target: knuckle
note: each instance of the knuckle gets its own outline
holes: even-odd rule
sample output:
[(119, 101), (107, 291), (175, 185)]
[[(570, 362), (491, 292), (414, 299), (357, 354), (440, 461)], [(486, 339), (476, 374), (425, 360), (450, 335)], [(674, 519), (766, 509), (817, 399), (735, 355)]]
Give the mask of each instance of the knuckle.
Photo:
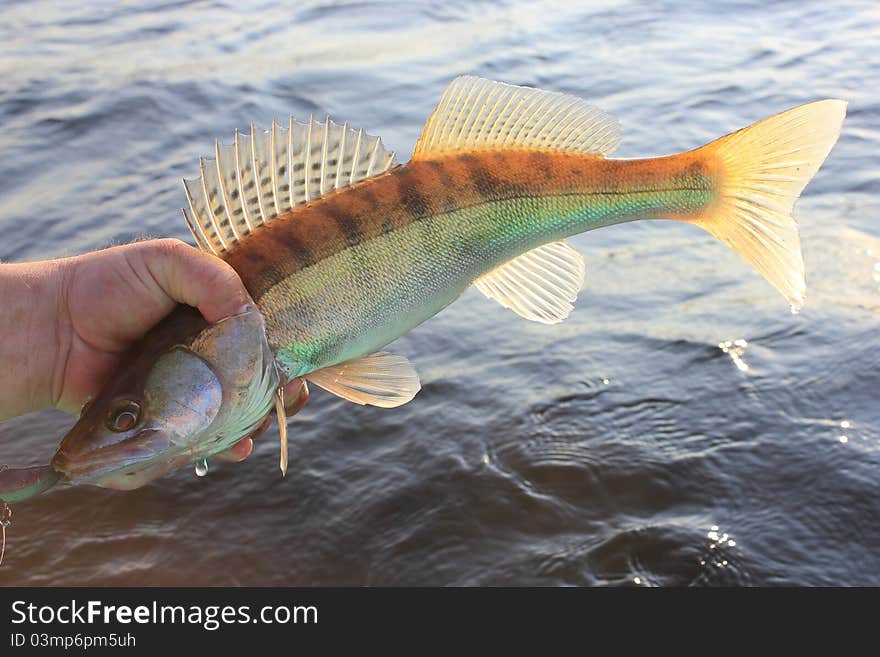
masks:
[(178, 257), (184, 254), (188, 248), (186, 244), (177, 238), (162, 238), (154, 241), (154, 247), (159, 254), (172, 257)]
[(162, 238), (136, 243), (132, 245), (143, 259), (147, 263), (152, 267), (158, 266), (164, 267), (180, 259), (183, 255), (183, 248), (185, 248), (185, 244), (179, 240), (174, 238)]

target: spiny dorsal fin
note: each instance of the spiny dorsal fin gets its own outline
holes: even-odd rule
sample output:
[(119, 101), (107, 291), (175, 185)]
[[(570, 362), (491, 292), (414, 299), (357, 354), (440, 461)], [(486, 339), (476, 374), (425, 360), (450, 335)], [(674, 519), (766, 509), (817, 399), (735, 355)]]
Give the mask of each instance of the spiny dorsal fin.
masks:
[(451, 81), (426, 124), (414, 150), (413, 159), (443, 152), (512, 147), (570, 151), (607, 156), (617, 148), (621, 139), (620, 125), (615, 118), (575, 96), (506, 84), (471, 76), (463, 76)]
[(568, 317), (584, 280), (585, 266), (582, 255), (564, 241), (560, 241), (539, 247), (503, 264), (475, 281), (475, 286), (486, 296), (497, 301), (503, 306), (512, 310), (525, 319), (547, 324), (555, 324)]
[(215, 144), (214, 158), (200, 160), (200, 177), (183, 180), (189, 207), (182, 212), (199, 248), (217, 254), (226, 250), (258, 226), (267, 223), (297, 205), (313, 201), (331, 191), (384, 172), (396, 164), (395, 154), (384, 147), (380, 138), (327, 119), (322, 123), (311, 118), (307, 123), (296, 122), (291, 116), (286, 129), (274, 122), (268, 131), (252, 125), (247, 135), (237, 131), (232, 145)]
[(406, 358), (384, 352), (378, 352), (367, 356), (320, 369), (305, 376), (308, 380), (331, 393), (349, 401), (363, 405), (370, 405), (387, 408), (397, 407), (411, 400), (421, 390), (418, 374)]

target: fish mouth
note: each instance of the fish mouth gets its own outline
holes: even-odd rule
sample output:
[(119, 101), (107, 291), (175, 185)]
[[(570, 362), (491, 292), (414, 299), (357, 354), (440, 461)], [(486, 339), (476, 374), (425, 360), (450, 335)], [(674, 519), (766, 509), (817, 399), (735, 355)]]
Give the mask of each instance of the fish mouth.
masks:
[(66, 482), (73, 484), (87, 484), (100, 485), (103, 479), (119, 475), (128, 476), (135, 476), (139, 470), (149, 466), (155, 455), (144, 455), (139, 458), (128, 453), (124, 462), (110, 456), (82, 461), (77, 458), (72, 458), (60, 449), (52, 459), (51, 466)]
[(71, 457), (60, 449), (54, 456), (51, 462), (52, 468), (67, 482), (77, 484), (87, 484), (99, 479), (103, 476), (125, 470), (135, 472), (140, 465), (147, 465), (154, 455), (145, 455), (140, 458), (133, 457), (128, 453), (126, 460), (123, 464), (117, 459), (109, 456), (89, 459), (85, 462), (76, 457)]
[(32, 467), (12, 468), (0, 467), (0, 503), (13, 503), (28, 499), (40, 494), (54, 485), (62, 477), (50, 466), (30, 466)]
[[(141, 479), (144, 472), (154, 468), (169, 459), (162, 458), (171, 442), (160, 439), (161, 429), (149, 429), (140, 432), (137, 437), (120, 443), (95, 449), (81, 450), (73, 448), (64, 440), (53, 457), (51, 465), (55, 472), (65, 481), (72, 484), (88, 484), (116, 488), (118, 482), (130, 478), (132, 484)], [(156, 442), (169, 443), (163, 445)]]

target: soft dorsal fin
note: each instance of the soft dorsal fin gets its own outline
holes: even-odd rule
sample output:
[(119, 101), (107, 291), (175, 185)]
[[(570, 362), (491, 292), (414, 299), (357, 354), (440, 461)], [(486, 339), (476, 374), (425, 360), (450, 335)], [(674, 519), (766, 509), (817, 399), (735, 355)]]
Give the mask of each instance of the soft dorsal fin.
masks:
[(621, 127), (615, 118), (575, 96), (506, 84), (471, 76), (461, 76), (450, 83), (426, 124), (414, 150), (413, 159), (443, 152), (511, 147), (572, 151), (607, 156), (617, 148), (621, 139)]
[(396, 164), (395, 154), (384, 147), (379, 138), (348, 126), (335, 124), (328, 118), (322, 123), (311, 119), (306, 123), (297, 122), (291, 116), (286, 129), (274, 122), (268, 131), (252, 125), (247, 135), (237, 131), (232, 145), (216, 143), (214, 157), (200, 159), (200, 176), (183, 180), (189, 207), (183, 210), (185, 219), (200, 249), (217, 254), (226, 250), (259, 225), (266, 223), (297, 205), (314, 200), (331, 191), (386, 171)]
[(507, 262), (477, 279), (474, 284), (484, 295), (499, 302), (503, 306), (512, 310), (525, 319), (547, 324), (555, 324), (567, 318), (573, 308), (572, 304), (583, 284), (585, 272), (584, 257), (564, 241), (560, 241), (541, 246)]
[(355, 403), (388, 408), (396, 407), (408, 402), (419, 392), (420, 386), (418, 374), (406, 358), (384, 352), (378, 352), (367, 356), (320, 369), (305, 376), (306, 379), (333, 394)]

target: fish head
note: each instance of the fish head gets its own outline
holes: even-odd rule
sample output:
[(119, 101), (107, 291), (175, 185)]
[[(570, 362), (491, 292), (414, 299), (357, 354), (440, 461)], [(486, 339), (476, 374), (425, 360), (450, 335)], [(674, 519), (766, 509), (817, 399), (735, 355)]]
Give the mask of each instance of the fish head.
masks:
[(263, 317), (254, 307), (209, 326), (193, 312), (181, 311), (187, 319), (171, 318), (168, 326), (161, 325), (144, 339), (123, 362), (98, 396), (86, 405), (78, 421), (62, 441), (51, 465), (65, 481), (125, 490), (137, 488), (173, 470), (226, 450), (260, 425), (273, 407), (278, 375), (266, 338)]

